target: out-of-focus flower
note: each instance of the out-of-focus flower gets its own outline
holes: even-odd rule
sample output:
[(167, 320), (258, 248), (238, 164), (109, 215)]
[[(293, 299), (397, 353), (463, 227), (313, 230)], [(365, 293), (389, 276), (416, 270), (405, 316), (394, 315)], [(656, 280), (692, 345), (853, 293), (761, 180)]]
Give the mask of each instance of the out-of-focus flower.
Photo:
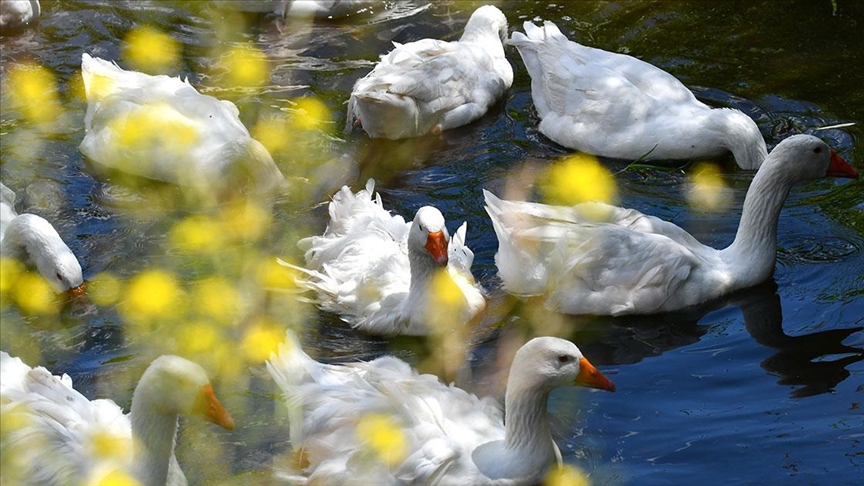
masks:
[(179, 62), (180, 44), (168, 34), (149, 26), (140, 26), (129, 31), (124, 39), (123, 50), (124, 57), (131, 68), (151, 74), (164, 74)]
[(565, 464), (560, 467), (553, 468), (546, 477), (544, 482), (544, 486), (590, 486), (590, 480), (584, 471), (574, 466)]
[(270, 358), (271, 353), (276, 352), (280, 343), (284, 342), (285, 331), (284, 327), (271, 318), (267, 317), (259, 317), (250, 325), (244, 334), (241, 347), (248, 361), (254, 363), (262, 363)]
[(0, 257), (0, 293), (11, 293), (18, 278), (25, 269), (24, 265), (16, 259), (5, 257)]
[[(167, 154), (172, 154), (161, 159), (172, 160), (183, 157), (191, 151), (201, 138), (198, 127), (193, 123), (176, 115), (176, 109), (167, 103), (153, 103), (139, 106), (125, 117), (115, 117), (109, 121), (108, 128), (116, 147), (117, 155), (110, 158), (124, 160), (123, 155), (136, 152), (150, 152), (153, 147), (158, 147)], [(142, 165), (164, 163), (162, 160), (143, 160), (139, 158), (128, 162)], [(141, 173), (140, 169), (131, 172)], [(185, 164), (177, 164), (179, 168)]]
[(13, 106), (30, 122), (44, 127), (53, 124), (62, 114), (56, 79), (52, 72), (42, 66), (32, 63), (15, 65), (10, 68), (4, 85), (5, 96), (11, 101)]
[(217, 62), (217, 67), (225, 70), (227, 74), (226, 81), (228, 86), (235, 87), (258, 87), (269, 83), (269, 68), (266, 56), (262, 51), (250, 45), (238, 45), (230, 48), (227, 52), (223, 54)]
[(193, 252), (214, 253), (220, 250), (221, 244), (224, 239), (218, 223), (213, 218), (202, 215), (192, 215), (180, 221), (173, 226), (170, 231), (170, 240), (172, 244), (179, 249), (188, 252)]
[(259, 284), (262, 288), (283, 290), (296, 288), (294, 277), (296, 273), (292, 269), (280, 265), (274, 257), (266, 257), (259, 261), (256, 271), (256, 277)]
[(732, 201), (732, 195), (725, 183), (718, 165), (707, 162), (700, 162), (695, 165), (692, 171), (688, 176), (688, 183), (685, 196), (688, 203), (701, 210), (711, 212), (718, 212), (730, 208)]
[(269, 118), (262, 118), (255, 124), (250, 132), (252, 137), (260, 142), (271, 154), (290, 149), (292, 145), (292, 134), (289, 129), (287, 119), (279, 117), (271, 117)]
[(143, 319), (157, 319), (181, 316), (182, 290), (176, 277), (172, 273), (162, 270), (144, 270), (131, 280), (127, 288), (126, 297), (122, 310), (125, 317), (130, 320)]
[(209, 277), (197, 283), (193, 291), (193, 302), (198, 313), (222, 324), (229, 324), (234, 321), (240, 309), (240, 298), (236, 287), (228, 279), (221, 277)]
[(407, 442), (402, 427), (396, 419), (388, 415), (371, 413), (363, 416), (357, 422), (355, 431), (357, 436), (376, 458), (391, 467), (399, 464), (405, 459), (407, 452)]
[(270, 211), (251, 200), (244, 200), (236, 199), (223, 206), (219, 213), (220, 221), (222, 226), (221, 230), (225, 235), (233, 240), (246, 242), (258, 240), (269, 229), (272, 218)]
[(429, 289), (429, 299), (431, 303), (428, 307), (429, 314), (426, 319), (430, 326), (433, 333), (445, 333), (454, 328), (456, 322), (460, 322), (460, 318), (467, 304), (466, 300), (462, 291), (453, 279), (447, 269), (441, 269), (433, 275)]
[(109, 306), (118, 302), (121, 298), (123, 294), (123, 283), (117, 276), (110, 273), (102, 272), (92, 278), (88, 283), (88, 296), (93, 303), (100, 306)]
[(87, 479), (84, 483), (89, 486), (142, 486), (141, 483), (122, 470), (116, 468), (105, 474), (100, 474), (99, 477)]
[(31, 272), (22, 272), (15, 281), (13, 293), (14, 299), (18, 305), (25, 313), (42, 315), (53, 314), (57, 313), (59, 309), (59, 303), (56, 298), (55, 292), (49, 283), (37, 273)]
[(217, 328), (207, 322), (194, 321), (196, 322), (184, 322), (180, 324), (174, 330), (174, 335), (176, 342), (176, 349), (171, 352), (186, 356), (193, 356), (211, 353), (223, 341)]
[(587, 202), (596, 202), (613, 203), (617, 196), (617, 188), (613, 175), (599, 161), (595, 156), (582, 153), (576, 153), (552, 164), (541, 183), (542, 192), (547, 203), (566, 206)]
[(321, 130), (331, 121), (329, 109), (321, 100), (313, 96), (308, 96), (293, 100), (296, 104), (293, 115), (290, 119), (293, 126), (301, 129), (310, 130)]

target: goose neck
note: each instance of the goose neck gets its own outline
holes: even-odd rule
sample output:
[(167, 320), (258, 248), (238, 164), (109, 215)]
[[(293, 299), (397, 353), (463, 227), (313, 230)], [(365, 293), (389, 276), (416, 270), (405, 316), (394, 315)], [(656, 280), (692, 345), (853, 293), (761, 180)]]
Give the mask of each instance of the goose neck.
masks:
[(555, 452), (547, 417), (546, 405), (549, 392), (532, 387), (509, 386), (509, 382), (505, 400), (505, 448), (520, 457), (529, 457), (544, 456), (547, 460), (542, 462), (551, 462), (555, 456)]
[(132, 427), (133, 445), (134, 476), (145, 486), (166, 484), (170, 465), (173, 461), (175, 441), (178, 419), (178, 415), (161, 413), (146, 399), (141, 399), (137, 392), (133, 399), (130, 415)]

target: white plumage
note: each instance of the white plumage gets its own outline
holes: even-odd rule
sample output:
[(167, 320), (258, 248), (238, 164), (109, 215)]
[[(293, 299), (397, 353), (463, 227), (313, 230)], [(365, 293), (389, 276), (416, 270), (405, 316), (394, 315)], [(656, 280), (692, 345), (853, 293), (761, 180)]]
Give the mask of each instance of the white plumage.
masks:
[(6, 30), (24, 27), (38, 20), (41, 13), (41, 6), (39, 0), (2, 0), (0, 3), (0, 29)]
[(573, 314), (646, 314), (676, 310), (716, 298), (733, 291), (760, 283), (772, 275), (776, 254), (777, 224), (781, 208), (792, 185), (797, 182), (826, 176), (858, 178), (858, 173), (820, 139), (808, 135), (796, 135), (778, 144), (758, 171), (747, 193), (737, 234), (730, 247), (720, 250), (703, 245), (685, 231), (672, 223), (628, 209), (593, 202), (565, 207), (526, 202), (503, 201), (485, 190), (486, 207), (500, 244), (495, 260), (506, 291), (522, 296), (545, 296), (547, 306), (556, 311)]
[(432, 39), (424, 39), (402, 45), (394, 43), (395, 49), (383, 56), (371, 72), (356, 82), (348, 103), (348, 128), (356, 119), (371, 138), (397, 139), (418, 136), (434, 131), (442, 131), (468, 124), (484, 115), (512, 84), (513, 76), (512, 68), (504, 55), (503, 42), (507, 34), (507, 24), (505, 15), (494, 6), (484, 6), (477, 9), (470, 18), (459, 41), (449, 42)]
[(35, 268), (46, 281), (58, 292), (69, 291), (74, 294), (81, 294), (84, 290), (84, 281), (80, 263), (52, 225), (42, 217), (32, 214), (18, 214), (14, 208), (16, 193), (0, 182), (0, 255), (17, 260), (23, 264)]
[(85, 135), (78, 149), (91, 160), (101, 165), (138, 176), (185, 186), (206, 194), (216, 190), (223, 193), (234, 192), (245, 185), (252, 193), (267, 193), (286, 188), (286, 181), (264, 146), (252, 138), (239, 118), (239, 111), (233, 103), (198, 93), (187, 81), (163, 75), (155, 76), (124, 70), (112, 63), (83, 53), (82, 58), (82, 72), (88, 104), (85, 120)]
[(3, 418), (3, 483), (41, 485), (100, 484), (108, 475), (118, 471), (146, 486), (185, 485), (186, 480), (174, 454), (174, 444), (179, 414), (197, 415), (228, 429), (233, 429), (234, 422), (216, 398), (205, 372), (200, 366), (177, 356), (163, 356), (153, 361), (142, 377), (133, 395), (131, 413), (127, 415), (112, 400), (100, 399), (91, 401), (73, 389), (69, 375), (55, 376), (43, 367), (30, 368), (19, 359), (0, 351), (0, 412)]
[(633, 57), (584, 46), (568, 40), (552, 22), (546, 21), (541, 28), (530, 22), (524, 22), (525, 34), (514, 32), (509, 43), (517, 48), (532, 79), (532, 97), (540, 120), (539, 131), (554, 141), (566, 147), (601, 156), (634, 160), (643, 156), (648, 160), (718, 157), (731, 152), (739, 166), (745, 169), (757, 169), (767, 155), (765, 142), (755, 122), (740, 111), (733, 109), (713, 109), (701, 102), (674, 76), (650, 64)]
[(370, 178), (365, 189), (354, 194), (346, 185), (335, 195), (329, 205), (330, 221), (324, 235), (302, 239), (297, 245), (305, 251), (306, 269), (281, 262), (303, 273), (296, 281), (303, 287), (316, 293), (315, 303), (325, 310), (338, 314), (352, 326), (374, 334), (395, 334), (424, 335), (430, 332), (430, 321), (439, 316), (451, 316), (456, 320), (445, 325), (464, 325), (485, 308), (485, 298), (470, 272), (474, 254), (465, 244), (466, 224), (462, 224), (451, 240), (442, 214), (434, 207), (426, 206), (418, 210), (412, 223), (406, 223), (402, 217), (392, 215), (383, 208), (380, 196), (374, 192), (374, 182)]
[[(290, 331), (287, 340), (266, 366), (285, 396), (291, 422), (291, 444), (298, 458), (296, 469), (279, 472), (293, 482), (315, 484), (381, 484), (498, 485), (539, 484), (561, 455), (551, 437), (546, 415), (546, 400), (553, 387), (579, 385), (614, 391), (614, 385), (585, 359), (574, 344), (558, 338), (542, 337), (531, 340), (518, 351), (511, 366), (505, 401), (506, 419), (499, 403), (491, 398), (479, 398), (452, 385), (445, 385), (434, 375), (420, 375), (396, 357), (382, 357), (370, 362), (345, 365), (327, 365), (316, 362), (303, 352)], [(371, 417), (385, 417), (383, 426), (393, 438), (390, 449), (378, 444), (385, 454), (377, 456), (370, 444), (376, 440), (356, 427)]]

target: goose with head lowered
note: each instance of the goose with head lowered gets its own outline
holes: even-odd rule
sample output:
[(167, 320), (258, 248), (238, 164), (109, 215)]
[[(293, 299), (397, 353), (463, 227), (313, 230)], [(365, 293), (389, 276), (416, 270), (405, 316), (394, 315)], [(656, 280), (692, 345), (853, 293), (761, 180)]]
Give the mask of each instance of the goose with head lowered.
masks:
[(84, 294), (85, 286), (80, 263), (52, 225), (42, 217), (32, 214), (18, 214), (14, 208), (16, 196), (12, 190), (0, 182), (0, 257), (14, 259), (26, 266), (34, 267), (47, 282), (58, 292), (67, 292), (74, 296)]
[(242, 188), (253, 194), (268, 194), (287, 188), (287, 183), (265, 147), (252, 138), (239, 117), (239, 110), (232, 102), (201, 94), (186, 80), (164, 75), (152, 76), (144, 73), (122, 69), (114, 63), (83, 53), (81, 67), (87, 103), (84, 137), (78, 149), (92, 161), (104, 167), (145, 178), (174, 184), (206, 194), (232, 194)]
[(673, 311), (705, 302), (731, 292), (763, 282), (773, 273), (776, 254), (778, 221), (781, 209), (792, 186), (798, 182), (825, 177), (859, 178), (857, 171), (820, 139), (809, 135), (794, 135), (777, 145), (757, 172), (747, 192), (737, 233), (731, 245), (721, 250), (704, 245), (675, 224), (632, 210), (596, 203), (586, 203), (568, 207), (502, 200), (484, 190), (487, 209), (500, 244), (495, 259), (505, 290), (520, 296), (544, 296), (547, 307), (563, 313), (608, 315), (645, 314)]
[(524, 24), (525, 33), (513, 32), (509, 44), (517, 48), (531, 77), (532, 98), (540, 120), (539, 131), (553, 141), (568, 148), (600, 156), (623, 159), (667, 160), (719, 157), (731, 152), (740, 168), (757, 169), (767, 155), (766, 144), (755, 122), (741, 111), (728, 108), (713, 109), (701, 102), (674, 76), (648, 63), (630, 56), (588, 47), (568, 40), (553, 22), (546, 21), (541, 28), (527, 20)]
[(347, 130), (356, 120), (371, 138), (398, 139), (419, 136), (432, 132), (439, 132), (465, 125), (482, 117), (513, 83), (513, 71), (505, 56), (503, 43), (507, 35), (507, 17), (496, 7), (488, 5), (479, 8), (471, 15), (459, 41), (450, 42), (434, 39), (424, 39), (405, 44), (395, 44), (395, 49), (383, 56), (372, 71), (356, 82), (348, 102)]
[(427, 335), (431, 330), (431, 322), (440, 316), (451, 316), (458, 322), (446, 323), (454, 325), (467, 323), (485, 308), (485, 298), (470, 272), (474, 254), (465, 244), (467, 226), (464, 222), (451, 239), (441, 212), (432, 206), (421, 207), (410, 224), (384, 209), (380, 196), (374, 192), (374, 182), (370, 179), (364, 189), (354, 193), (346, 185), (337, 193), (329, 204), (330, 221), (323, 235), (303, 239), (297, 245), (305, 251), (307, 269), (278, 260), (282, 264), (301, 273), (296, 280), (301, 287), (316, 293), (313, 302), (326, 311), (335, 313), (354, 327), (373, 334)]
[(4, 482), (39, 485), (106, 484), (113, 478), (125, 477), (145, 486), (183, 485), (187, 484), (174, 452), (179, 415), (198, 416), (228, 429), (233, 429), (234, 422), (215, 396), (206, 372), (198, 365), (178, 356), (164, 355), (154, 360), (143, 374), (133, 394), (130, 414), (125, 414), (113, 401), (105, 399), (89, 400), (73, 388), (69, 375), (56, 376), (42, 367), (33, 368), (0, 351), (0, 408), (4, 425), (2, 447), (4, 466), (2, 473)]
[[(298, 342), (289, 332), (288, 340), (267, 363), (268, 370), (284, 394), (289, 410), (291, 442), (295, 455), (292, 469), (280, 472), (290, 481), (300, 484), (427, 484), (450, 485), (525, 485), (540, 484), (561, 455), (550, 433), (546, 405), (550, 392), (557, 387), (576, 385), (614, 391), (615, 385), (593, 366), (572, 342), (552, 337), (538, 337), (529, 341), (518, 350), (510, 367), (504, 408), (492, 397), (480, 398), (452, 385), (446, 385), (433, 375), (420, 375), (402, 360), (387, 355), (372, 361), (341, 365), (329, 365), (316, 362), (303, 352)], [(374, 434), (380, 434), (389, 440), (375, 440)]]

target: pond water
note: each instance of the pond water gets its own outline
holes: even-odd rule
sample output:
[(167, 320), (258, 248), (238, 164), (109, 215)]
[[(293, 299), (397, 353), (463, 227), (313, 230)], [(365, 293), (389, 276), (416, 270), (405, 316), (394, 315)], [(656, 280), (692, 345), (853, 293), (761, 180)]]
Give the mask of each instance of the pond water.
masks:
[[(794, 187), (780, 217), (777, 270), (770, 281), (699, 309), (651, 317), (595, 318), (560, 316), (505, 296), (495, 275), (496, 236), (483, 209), (481, 187), (499, 193), (510, 178), (535, 172), (568, 151), (537, 133), (528, 76), (516, 51), (507, 49), (516, 79), (505, 100), (478, 122), (442, 135), (395, 142), (370, 140), (359, 130), (344, 136), (345, 102), (352, 86), (392, 44), (430, 37), (455, 39), (478, 2), (388, 3), (346, 18), (284, 21), (272, 15), (236, 15), (203, 1), (44, 1), (40, 24), (0, 39), (2, 76), (24, 62), (36, 62), (55, 74), (65, 118), (50, 129), (35, 128), (5, 96), (0, 127), (2, 181), (19, 194), (19, 209), (41, 214), (53, 222), (82, 263), (93, 302), (75, 303), (50, 316), (28, 314), (4, 296), (0, 348), (70, 377), (87, 397), (110, 397), (127, 408), (138, 376), (156, 354), (182, 351), (209, 369), (217, 394), (238, 424), (230, 433), (192, 419), (183, 421), (177, 453), (191, 482), (201, 484), (269, 484), (273, 464), (283, 461), (289, 448), (287, 419), (266, 370), (248, 345), (252, 331), (280, 335), (287, 326), (300, 329), (309, 354), (326, 361), (351, 361), (391, 353), (432, 370), (436, 346), (421, 338), (375, 338), (354, 331), (337, 319), (296, 301), (290, 292), (263, 291), (252, 267), (281, 257), (302, 261), (296, 239), (323, 231), (328, 216), (322, 202), (344, 182), (357, 189), (374, 176), (386, 207), (410, 219), (421, 205), (433, 204), (443, 211), (451, 230), (468, 221), (468, 244), (475, 252), (474, 274), (490, 293), (490, 312), (461, 351), (467, 359), (444, 358), (446, 376), (479, 393), (501, 394), (502, 365), (518, 344), (536, 334), (553, 334), (573, 340), (590, 360), (618, 385), (616, 394), (572, 388), (555, 391), (549, 401), (555, 436), (567, 462), (586, 470), (595, 484), (786, 483), (860, 484), (864, 469), (864, 188), (859, 181), (821, 180)], [(552, 20), (573, 40), (612, 51), (629, 53), (673, 73), (709, 105), (738, 107), (756, 120), (770, 148), (792, 133), (814, 133), (860, 170), (864, 149), (861, 124), (823, 131), (816, 128), (861, 120), (864, 115), (864, 4), (853, 1), (641, 1), (497, 2), (514, 30), (525, 20)], [(229, 225), (232, 209), (175, 207), (160, 202), (182, 200), (182, 191), (160, 186), (157, 197), (101, 174), (78, 152), (86, 104), (80, 97), (80, 58), (84, 51), (125, 65), (123, 42), (130, 30), (143, 24), (162, 30), (179, 42), (182, 56), (169, 74), (185, 76), (205, 93), (235, 101), (248, 127), (270, 119), (309, 112), (308, 98), (323, 109), (323, 128), (314, 133), (287, 133), (290, 146), (272, 150), (277, 163), (294, 182), (295, 191), (275, 204), (272, 214)], [(620, 205), (676, 222), (710, 245), (725, 246), (733, 240), (746, 190), (753, 175), (726, 161), (720, 166), (734, 203), (722, 212), (706, 212), (689, 207), (684, 196), (689, 168), (626, 168), (628, 161), (605, 160), (616, 176)], [(111, 290), (129, 294), (142, 274), (155, 269), (171, 276), (184, 294), (158, 322), (139, 323), (122, 296), (110, 298)], [(261, 86), (230, 86), (228, 72), (217, 65), (228, 47), (249, 44), (264, 53), (269, 74)], [(193, 251), (176, 243), (177, 226), (196, 216), (215, 218), (227, 244), (215, 253)], [(206, 294), (204, 280), (219, 281), (219, 292)]]

